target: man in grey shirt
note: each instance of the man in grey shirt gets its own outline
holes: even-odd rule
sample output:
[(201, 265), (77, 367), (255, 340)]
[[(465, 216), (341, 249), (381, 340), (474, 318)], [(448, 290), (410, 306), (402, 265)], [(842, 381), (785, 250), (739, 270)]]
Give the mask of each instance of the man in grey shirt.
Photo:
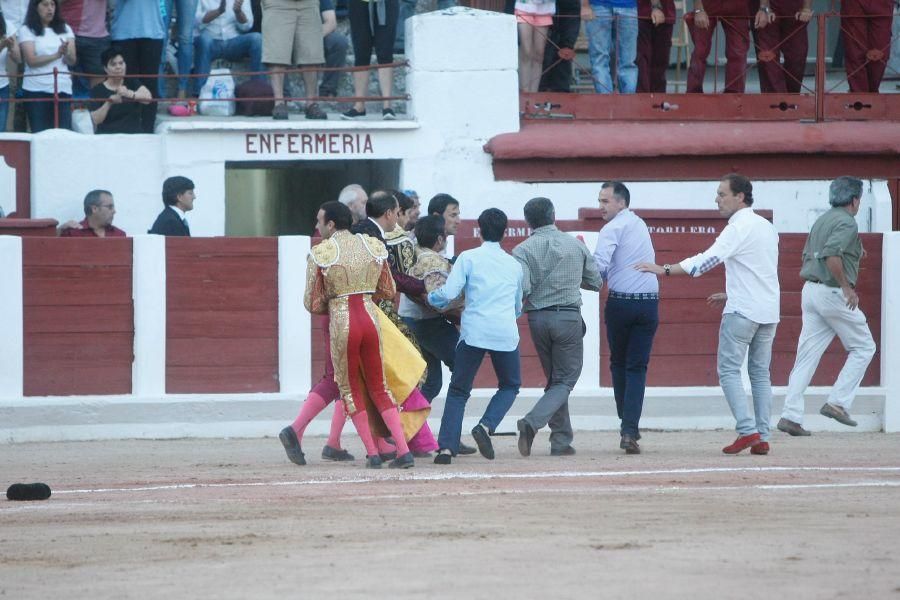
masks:
[(597, 291), (602, 282), (591, 255), (584, 243), (556, 228), (554, 204), (547, 198), (535, 198), (528, 201), (524, 208), (525, 219), (534, 232), (513, 250), (513, 256), (523, 264), (524, 276), (523, 292), (525, 297), (524, 310), (527, 314), (531, 335), (547, 380), (545, 392), (530, 412), (516, 423), (519, 432), (518, 449), (523, 456), (529, 456), (536, 431), (549, 424), (550, 432), (551, 454), (555, 456), (573, 455), (575, 451), (571, 444), (573, 436), (568, 407), (569, 396), (580, 375), (583, 364), (583, 336), (585, 332), (580, 312), (581, 300), (580, 288)]
[(855, 289), (862, 255), (862, 246), (855, 217), (859, 210), (863, 186), (862, 181), (852, 177), (839, 177), (830, 185), (829, 202), (833, 208), (816, 219), (805, 244), (800, 275), (806, 282), (802, 290), (802, 325), (794, 367), (790, 374), (782, 417), (777, 425), (778, 429), (794, 436), (810, 435), (809, 431), (803, 428), (804, 404), (803, 394), (817, 368), (820, 358), (837, 334), (849, 355), (820, 413), (850, 427), (858, 424), (848, 413), (865, 372), (875, 352), (876, 347), (863, 312), (858, 308), (859, 300)]

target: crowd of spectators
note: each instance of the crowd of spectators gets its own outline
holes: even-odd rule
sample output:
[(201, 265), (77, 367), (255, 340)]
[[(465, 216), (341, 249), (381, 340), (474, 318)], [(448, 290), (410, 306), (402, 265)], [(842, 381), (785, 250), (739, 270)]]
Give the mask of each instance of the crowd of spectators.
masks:
[[(334, 0), (0, 0), (0, 120), (0, 131), (5, 131), (12, 92), (18, 97), (34, 101), (24, 102), (29, 131), (38, 132), (54, 126), (54, 111), (58, 111), (58, 127), (72, 128), (72, 101), (93, 98), (98, 101), (89, 105), (97, 133), (134, 133), (154, 131), (158, 99), (171, 97), (170, 115), (189, 116), (213, 63), (220, 59), (241, 65), (238, 70), (252, 72), (257, 80), (267, 81), (275, 100), (271, 117), (287, 120), (290, 106), (285, 100), (285, 70), (301, 67), (323, 67), (334, 69), (346, 66), (350, 40), (338, 30)], [(370, 66), (373, 51), (379, 65), (393, 64), (395, 50), (403, 51), (402, 23), (414, 10), (416, 0), (392, 0), (349, 0), (350, 31), (356, 66)], [(341, 71), (303, 71), (303, 93), (307, 98), (338, 96)], [(353, 72), (353, 89), (356, 97), (369, 97), (370, 70)], [(170, 36), (177, 68), (176, 88), (173, 95), (164, 76), (169, 56)], [(382, 96), (392, 95), (393, 75), (391, 67), (376, 69)], [(109, 105), (119, 107), (137, 102), (128, 119), (108, 119)], [(306, 101), (303, 111), (307, 119), (327, 119), (327, 115), (315, 101)], [(360, 101), (340, 116), (352, 120), (366, 116), (365, 103)], [(381, 103), (384, 119), (396, 118), (390, 101)], [(25, 78), (7, 78), (7, 67)], [(125, 86), (120, 95), (110, 86), (111, 77), (117, 87)], [(456, 0), (440, 0), (439, 7), (454, 5)], [(116, 56), (115, 75), (111, 74), (109, 60)], [(132, 98), (140, 90), (147, 90), (149, 97)], [(58, 109), (49, 100), (59, 96)]]
[[(516, 14), (519, 31), (519, 77), (521, 90), (571, 92), (571, 62), (575, 55), (575, 46), (582, 23), (586, 34), (592, 82), (596, 93), (665, 92), (676, 18), (676, 0), (507, 0), (507, 11)], [(725, 48), (725, 92), (744, 93), (751, 40), (756, 52), (761, 93), (796, 93), (801, 90), (808, 52), (807, 26), (814, 15), (811, 0), (695, 0), (687, 5), (684, 20), (693, 46), (688, 69), (686, 87), (688, 93), (702, 93), (708, 58), (715, 43), (717, 26), (721, 26)], [(900, 44), (892, 35), (894, 0), (840, 0), (840, 41), (844, 54), (844, 65), (850, 92), (877, 93), (887, 67), (892, 43)]]
[[(338, 96), (342, 72), (329, 70), (346, 66), (348, 49), (352, 42), (355, 67), (369, 67), (375, 54), (378, 85), (382, 98), (393, 95), (393, 54), (404, 49), (404, 21), (414, 12), (416, 0), (346, 0), (351, 40), (338, 30), (334, 0), (0, 0), (0, 131), (5, 131), (12, 92), (22, 99), (30, 130), (35, 133), (55, 125), (71, 129), (73, 99), (91, 99), (92, 121), (98, 133), (154, 132), (158, 99), (170, 96), (164, 74), (171, 32), (177, 67), (176, 89), (169, 113), (189, 116), (214, 61), (222, 59), (238, 64), (270, 89), (274, 102), (271, 114), (274, 119), (288, 119), (284, 72), (297, 67), (313, 67), (301, 74), (306, 98)], [(592, 80), (596, 93), (664, 92), (676, 19), (675, 0), (507, 0), (518, 21), (520, 86), (523, 91), (570, 91), (575, 43), (583, 23), (586, 35)], [(761, 92), (794, 93), (801, 91), (808, 50), (807, 26), (813, 16), (812, 0), (693, 0), (684, 18), (693, 46), (685, 86), (689, 93), (702, 93), (707, 64), (720, 25), (725, 41), (725, 92), (744, 92), (751, 40), (755, 47)], [(841, 37), (850, 92), (877, 92), (890, 57), (893, 0), (841, 0)], [(371, 71), (363, 69), (352, 73), (353, 95), (359, 98), (369, 97)], [(326, 119), (329, 115), (312, 99), (302, 108), (306, 119)], [(359, 100), (340, 116), (346, 120), (367, 117), (366, 102)], [(395, 119), (391, 100), (382, 100), (382, 119)], [(453, 5), (456, 0), (438, 0), (438, 9)], [(108, 112), (129, 117), (108, 119)], [(57, 95), (63, 102), (49, 102)]]

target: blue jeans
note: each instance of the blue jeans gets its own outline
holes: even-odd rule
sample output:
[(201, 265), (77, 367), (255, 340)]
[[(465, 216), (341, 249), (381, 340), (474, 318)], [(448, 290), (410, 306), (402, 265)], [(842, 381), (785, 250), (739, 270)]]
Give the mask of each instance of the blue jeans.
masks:
[(431, 318), (422, 320), (404, 317), (403, 321), (413, 333), (420, 348), (427, 365), (427, 373), (425, 381), (420, 390), (430, 403), (440, 393), (442, 386), (442, 377), (441, 364), (445, 364), (453, 372), (456, 349), (459, 339), (459, 333), (455, 326), (442, 317)]
[[(166, 23), (160, 71), (160, 75), (165, 74), (166, 52), (169, 40), (169, 25), (173, 12), (172, 8), (174, 1), (176, 10), (176, 24), (178, 48), (177, 53), (177, 64), (179, 76), (177, 90), (182, 91), (188, 90), (188, 79), (186, 75), (190, 74), (193, 67), (193, 55), (194, 49), (193, 40), (195, 15), (199, 0), (166, 0)], [(160, 79), (158, 89), (160, 99), (166, 97), (165, 90), (165, 79)], [(245, 10), (249, 10), (249, 3), (245, 3)]]
[(584, 22), (589, 43), (588, 47), (595, 91), (599, 93), (613, 93), (613, 85), (610, 62), (613, 26), (615, 26), (616, 42), (617, 81), (619, 93), (635, 93), (638, 73), (636, 63), (638, 29), (637, 8), (616, 8), (591, 4), (595, 18)]
[[(399, 5), (399, 16), (396, 28), (396, 34), (394, 47), (396, 51), (405, 49), (405, 23), (408, 18), (415, 15), (415, 9), (417, 0), (400, 0)], [(457, 0), (437, 0), (437, 10), (442, 10), (456, 6)]]
[(5, 132), (7, 127), (7, 121), (9, 108), (10, 92), (10, 86), (6, 86), (0, 89), (0, 133)]
[[(21, 90), (21, 97), (25, 99), (42, 99), (43, 101), (25, 102), (24, 106), (31, 132), (35, 133), (54, 128), (54, 109), (53, 94)], [(71, 102), (59, 102), (59, 129), (71, 129)], [(59, 99), (65, 99), (71, 98), (69, 94), (59, 93)]]
[(610, 367), (618, 415), (621, 421), (621, 434), (638, 435), (646, 382), (646, 374), (651, 352), (653, 340), (659, 323), (658, 310), (659, 300), (637, 300), (614, 298), (609, 298), (606, 305), (605, 316), (606, 332), (610, 350)]
[(467, 401), (471, 393), (472, 384), (486, 352), (490, 354), (492, 364), (498, 379), (498, 390), (491, 399), (480, 421), (491, 433), (498, 426), (512, 405), (517, 395), (521, 384), (519, 350), (505, 352), (473, 347), (460, 340), (456, 349), (454, 367), (442, 418), (438, 439), (438, 444), (441, 449), (449, 449), (454, 456), (458, 453), (465, 407)]
[[(720, 383), (727, 401), (736, 420), (736, 431), (741, 436), (750, 435), (758, 432), (763, 440), (768, 440), (772, 397), (770, 374), (770, 366), (772, 350), (777, 324), (758, 324), (737, 313), (729, 313), (723, 315), (720, 327), (717, 366)], [(740, 372), (745, 355), (748, 359), (748, 371), (751, 387), (755, 417), (750, 415)]]
[[(221, 58), (232, 62), (241, 61), (249, 58), (251, 71), (256, 72), (262, 71), (261, 53), (262, 49), (262, 37), (260, 33), (254, 32), (239, 35), (229, 40), (216, 40), (205, 32), (195, 37), (196, 74), (208, 75), (212, 61)], [(194, 79), (194, 93), (199, 95), (200, 90), (207, 81), (206, 76)], [(266, 75), (254, 75), (253, 79), (264, 79)]]

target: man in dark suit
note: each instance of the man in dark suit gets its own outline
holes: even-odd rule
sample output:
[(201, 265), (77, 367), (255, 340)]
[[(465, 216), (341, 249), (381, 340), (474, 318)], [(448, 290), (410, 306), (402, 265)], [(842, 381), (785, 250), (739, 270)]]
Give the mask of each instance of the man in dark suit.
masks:
[(182, 176), (173, 176), (165, 180), (162, 190), (162, 198), (165, 208), (158, 216), (148, 233), (169, 236), (191, 236), (188, 223), (185, 214), (193, 209), (193, 204), (195, 199), (194, 184), (190, 179)]

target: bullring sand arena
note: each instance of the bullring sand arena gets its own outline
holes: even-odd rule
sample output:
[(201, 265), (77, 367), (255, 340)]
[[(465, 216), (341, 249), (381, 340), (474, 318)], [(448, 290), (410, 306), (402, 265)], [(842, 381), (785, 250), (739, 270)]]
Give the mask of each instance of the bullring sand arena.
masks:
[[(517, 598), (900, 598), (900, 439), (897, 434), (816, 432), (811, 438), (792, 438), (776, 431), (769, 456), (724, 456), (719, 448), (733, 439), (733, 431), (701, 432), (643, 432), (643, 455), (627, 457), (617, 448), (615, 432), (577, 432), (573, 457), (550, 457), (545, 433), (538, 434), (531, 458), (520, 458), (513, 438), (495, 438), (497, 458), (463, 457), (444, 470), (423, 459), (410, 471), (367, 471), (359, 459), (351, 463), (326, 463), (316, 456), (325, 439), (309, 437), (303, 443), (311, 464), (300, 468), (288, 462), (277, 439), (71, 442), (7, 444), (0, 453), (0, 472), (6, 482), (44, 480), (54, 489), (47, 502), (0, 502), (0, 597), (7, 598)], [(364, 453), (359, 441), (348, 436), (348, 449), (358, 457)]]

